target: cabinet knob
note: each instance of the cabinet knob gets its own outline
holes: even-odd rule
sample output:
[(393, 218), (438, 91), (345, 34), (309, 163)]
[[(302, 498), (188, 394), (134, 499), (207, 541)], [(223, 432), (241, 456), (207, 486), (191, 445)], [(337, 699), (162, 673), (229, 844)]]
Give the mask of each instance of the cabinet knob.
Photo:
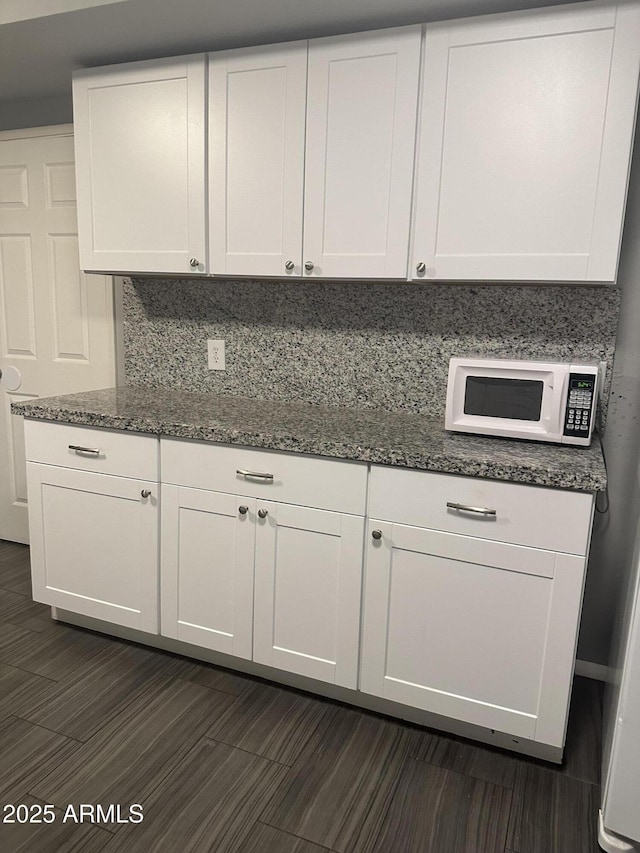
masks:
[(294, 269), (295, 265), (294, 261), (290, 260), (287, 260), (285, 264), (285, 268), (287, 271), (291, 271)]
[(248, 507), (243, 505), (239, 506), (239, 513), (242, 515), (246, 515), (248, 511)]
[(419, 274), (423, 274), (425, 272), (426, 268), (426, 264), (423, 262), (419, 262), (416, 266), (416, 270)]
[(305, 270), (309, 272), (313, 271), (314, 267), (314, 263), (310, 261), (306, 261), (304, 265)]
[(189, 262), (191, 268), (195, 268), (198, 267), (199, 263), (198, 259), (194, 258), (191, 258)]
[(264, 509), (260, 509), (258, 512), (258, 516), (262, 519), (263, 519), (268, 516), (268, 511)]
[(143, 489), (142, 491), (141, 489), (141, 494), (142, 498), (146, 498), (145, 499), (151, 496), (151, 490), (147, 489)]
[(381, 531), (376, 529), (372, 531), (372, 538), (377, 541), (381, 539), (382, 537), (382, 533)]

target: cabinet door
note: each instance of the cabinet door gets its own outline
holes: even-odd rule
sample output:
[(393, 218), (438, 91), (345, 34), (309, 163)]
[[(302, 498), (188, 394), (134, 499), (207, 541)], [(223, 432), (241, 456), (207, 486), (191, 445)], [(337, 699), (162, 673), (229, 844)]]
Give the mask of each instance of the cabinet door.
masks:
[(255, 528), (255, 501), (237, 496), (163, 484), (162, 541), (162, 606), (161, 633), (166, 636), (242, 658), (251, 659), (253, 607), (253, 571)]
[(309, 58), (303, 262), (314, 265), (305, 275), (329, 277), (406, 277), (420, 52), (421, 27), (403, 28), (310, 41)]
[[(361, 690), (447, 717), (558, 746), (563, 746), (586, 561), (581, 557), (371, 520), (367, 537)], [(381, 539), (372, 538), (373, 530), (381, 531)]]
[(202, 55), (133, 63), (78, 72), (73, 81), (80, 260), (83, 269), (128, 272), (205, 273), (205, 61)]
[(218, 274), (286, 276), (301, 274), (307, 48), (307, 41), (209, 54), (209, 191), (211, 272)]
[(615, 281), (626, 195), (634, 123), (640, 51), (640, 8), (636, 5), (583, 4), (429, 25), (426, 30), (422, 109), (418, 147), (417, 202), (411, 272), (413, 278)]
[(364, 519), (361, 517), (259, 500), (257, 509), (269, 513), (263, 518), (258, 517), (256, 532), (254, 658), (256, 662), (345, 687), (355, 688), (357, 684), (362, 563), (362, 542)]
[[(154, 483), (29, 462), (27, 466), (33, 595), (35, 600), (94, 618), (152, 633), (158, 633), (158, 484)], [(144, 489), (151, 493), (146, 497), (141, 494)]]

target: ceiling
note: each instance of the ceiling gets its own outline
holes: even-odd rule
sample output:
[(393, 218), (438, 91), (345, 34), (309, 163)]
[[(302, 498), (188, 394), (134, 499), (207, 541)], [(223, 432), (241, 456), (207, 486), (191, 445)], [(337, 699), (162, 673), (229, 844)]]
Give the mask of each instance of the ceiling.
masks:
[(0, 113), (21, 103), (71, 97), (71, 74), (74, 69), (126, 61), (311, 37), (477, 14), (559, 4), (553, 0), (0, 0)]

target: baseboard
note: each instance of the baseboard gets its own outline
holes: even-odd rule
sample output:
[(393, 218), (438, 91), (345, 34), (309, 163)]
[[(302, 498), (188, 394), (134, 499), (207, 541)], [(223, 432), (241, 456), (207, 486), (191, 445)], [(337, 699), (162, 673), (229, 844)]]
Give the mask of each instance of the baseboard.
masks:
[(638, 853), (638, 848), (630, 839), (628, 842), (605, 829), (602, 811), (600, 809), (598, 819), (598, 842), (600, 847), (608, 853)]
[(594, 663), (594, 662), (577, 659), (575, 665), (575, 674), (581, 676), (600, 681), (607, 682), (609, 681), (609, 667), (605, 665)]

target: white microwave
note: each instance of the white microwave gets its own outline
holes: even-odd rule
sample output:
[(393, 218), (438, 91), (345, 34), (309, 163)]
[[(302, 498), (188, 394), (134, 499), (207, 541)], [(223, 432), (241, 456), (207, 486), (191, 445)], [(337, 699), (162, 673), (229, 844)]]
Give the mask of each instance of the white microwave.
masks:
[(588, 446), (591, 442), (594, 425), (599, 387), (599, 367), (597, 363), (572, 364), (484, 358), (451, 358), (448, 377), (445, 425), (447, 430), (548, 442)]

